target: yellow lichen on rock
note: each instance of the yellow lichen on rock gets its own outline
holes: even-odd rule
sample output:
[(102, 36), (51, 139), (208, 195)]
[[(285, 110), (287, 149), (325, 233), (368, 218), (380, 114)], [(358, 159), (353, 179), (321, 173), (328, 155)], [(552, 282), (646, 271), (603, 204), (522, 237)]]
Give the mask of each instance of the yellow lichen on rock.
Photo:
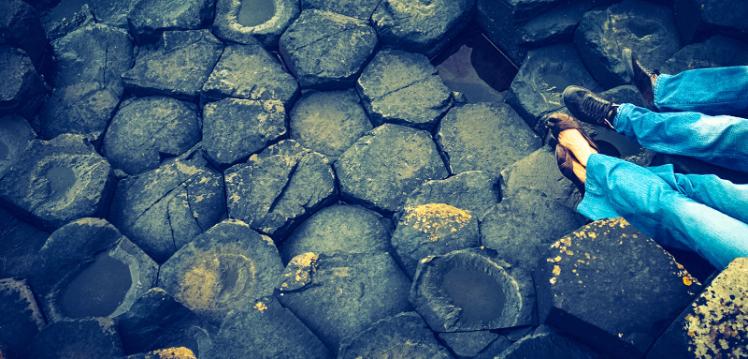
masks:
[(263, 302), (261, 301), (259, 301), (255, 303), (254, 307), (258, 312), (263, 313), (268, 309), (267, 305)]
[(197, 356), (189, 348), (183, 347), (175, 347), (171, 348), (168, 348), (156, 350), (152, 352), (152, 356), (147, 356), (147, 358), (170, 359), (197, 359)]
[(218, 259), (214, 258), (212, 261), (208, 261), (194, 267), (185, 273), (182, 279), (178, 298), (189, 307), (193, 309), (205, 309), (209, 307), (214, 300), (217, 292), (219, 283), (217, 270), (218, 266)]
[(472, 218), (470, 211), (462, 209), (443, 203), (429, 203), (424, 205), (409, 206), (404, 209), (404, 214), (403, 219), (405, 224), (411, 226), (418, 231), (427, 234), (429, 240), (436, 241), (440, 239), (445, 235), (456, 233), (464, 227)]

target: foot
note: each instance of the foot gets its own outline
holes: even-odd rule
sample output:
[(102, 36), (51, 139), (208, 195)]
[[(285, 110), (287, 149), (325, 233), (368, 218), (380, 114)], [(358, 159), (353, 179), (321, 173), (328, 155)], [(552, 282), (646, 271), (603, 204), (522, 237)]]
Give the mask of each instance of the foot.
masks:
[(653, 107), (654, 101), (654, 87), (658, 74), (654, 71), (648, 69), (632, 54), (630, 61), (630, 75), (634, 85), (638, 88), (649, 107)]
[(586, 167), (589, 157), (593, 154), (598, 153), (589, 143), (587, 139), (582, 134), (578, 129), (568, 129), (560, 132), (558, 136), (558, 144), (567, 148), (573, 155), (580, 165)]
[(617, 113), (617, 105), (601, 97), (590, 90), (577, 86), (568, 86), (563, 93), (563, 99), (566, 106), (573, 115), (580, 120), (585, 122), (603, 126), (613, 130), (612, 122)]
[(570, 150), (560, 144), (556, 145), (555, 154), (558, 167), (561, 173), (573, 183), (581, 193), (584, 193), (586, 180), (586, 168), (578, 161), (574, 157)]

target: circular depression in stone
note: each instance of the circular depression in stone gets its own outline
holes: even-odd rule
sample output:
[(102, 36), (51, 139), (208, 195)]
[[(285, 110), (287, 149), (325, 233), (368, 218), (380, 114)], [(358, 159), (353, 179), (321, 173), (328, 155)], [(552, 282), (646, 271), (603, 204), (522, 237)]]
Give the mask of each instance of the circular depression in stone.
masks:
[(59, 197), (66, 193), (69, 189), (75, 185), (76, 181), (75, 173), (71, 168), (64, 166), (53, 166), (46, 171), (45, 176), (47, 178), (50, 192), (54, 197)]
[(97, 256), (92, 263), (78, 273), (67, 285), (62, 291), (59, 300), (60, 311), (67, 317), (73, 318), (96, 317), (105, 317), (114, 312), (124, 299), (132, 284), (130, 269), (126, 264), (114, 258), (110, 257), (106, 252)]
[(237, 17), (237, 21), (241, 26), (252, 27), (262, 24), (272, 19), (276, 11), (275, 0), (242, 0)]
[(466, 267), (461, 265), (457, 265), (447, 270), (441, 278), (441, 287), (451, 302), (462, 310), (462, 320), (471, 323), (476, 323), (481, 321), (485, 318), (494, 318), (500, 316), (503, 310), (505, 300), (504, 298), (505, 294), (501, 284), (493, 277), (479, 269)]
[(180, 290), (178, 296), (188, 307), (198, 310), (211, 307), (222, 307), (240, 299), (246, 292), (254, 292), (257, 285), (257, 268), (253, 260), (245, 256), (236, 254), (225, 254), (205, 253), (204, 259), (200, 261), (186, 271), (182, 277)]

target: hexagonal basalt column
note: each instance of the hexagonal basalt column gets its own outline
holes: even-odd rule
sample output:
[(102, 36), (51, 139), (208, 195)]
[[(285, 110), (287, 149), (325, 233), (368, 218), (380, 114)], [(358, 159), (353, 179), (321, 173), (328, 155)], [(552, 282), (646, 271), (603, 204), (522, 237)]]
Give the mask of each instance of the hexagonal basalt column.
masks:
[(137, 174), (158, 167), (162, 156), (177, 156), (188, 150), (200, 140), (200, 125), (194, 104), (167, 97), (146, 97), (123, 102), (112, 119), (104, 137), (103, 146), (105, 154), (114, 167), (121, 169), (130, 174)]
[(155, 283), (159, 266), (139, 248), (122, 235), (116, 228), (103, 219), (84, 218), (71, 222), (52, 233), (39, 253), (38, 270), (32, 278), (32, 285), (39, 293), (47, 318), (53, 321), (91, 317), (113, 317), (126, 312), (137, 298), (144, 293)]
[(3, 329), (0, 333), (0, 349), (11, 357), (24, 357), (23, 354), (27, 352), (28, 346), (33, 338), (45, 324), (44, 317), (38, 307), (33, 294), (25, 282), (9, 278), (5, 279), (0, 279), (0, 302), (4, 304), (0, 308), (0, 325)]
[(173, 1), (151, 0), (139, 0), (128, 14), (128, 22), (130, 31), (133, 36), (146, 39), (154, 37), (161, 31), (167, 30), (171, 31), (178, 30), (194, 30), (204, 27), (213, 16), (213, 8), (214, 0), (191, 0)]
[(92, 145), (79, 135), (61, 135), (49, 141), (36, 140), (32, 142), (0, 181), (0, 197), (17, 207), (29, 213), (46, 225), (56, 228), (74, 219), (99, 214), (107, 204), (114, 180), (112, 169), (108, 162), (95, 151)]
[(504, 104), (478, 103), (452, 108), (441, 122), (438, 130), (437, 139), (448, 159), (449, 167), (452, 173), (458, 173), (466, 171), (484, 171), (495, 178), (503, 168), (522, 158), (541, 146), (541, 139), (535, 135), (517, 113), (510, 107)]
[(337, 348), (343, 338), (357, 334), (378, 320), (408, 310), (407, 292), (410, 282), (387, 253), (320, 255), (310, 252), (293, 257), (286, 268), (279, 286), (278, 300), (293, 312), (331, 348)]
[(162, 265), (158, 283), (178, 301), (203, 318), (215, 323), (220, 323), (229, 311), (252, 306), (254, 299), (271, 294), (280, 277), (283, 267), (275, 245), (271, 239), (252, 230), (246, 223), (236, 220), (226, 220), (215, 225), (178, 251), (166, 262)]
[(280, 40), (280, 51), (291, 72), (298, 78), (302, 87), (330, 88), (345, 87), (352, 83), (364, 64), (371, 56), (377, 43), (377, 36), (373, 29), (365, 21), (326, 11), (314, 10), (305, 10), (293, 24), (285, 31)]
[(381, 50), (366, 67), (356, 83), (356, 87), (364, 102), (365, 107), (375, 123), (380, 123), (385, 121), (411, 124), (418, 127), (428, 127), (433, 125), (450, 107), (452, 103), (452, 96), (449, 90), (438, 75), (434, 67), (424, 55), (395, 50)]
[(373, 128), (357, 94), (352, 90), (345, 91), (315, 92), (303, 96), (296, 104), (290, 112), (290, 126), (291, 138), (311, 149), (326, 155), (332, 162), (336, 159), (359, 138)]
[(615, 4), (606, 9), (590, 11), (585, 14), (575, 33), (575, 43), (582, 60), (598, 82), (606, 87), (611, 87), (631, 82), (626, 70), (626, 60), (623, 54), (623, 48), (630, 48), (643, 64), (649, 68), (659, 68), (680, 46), (678, 35), (671, 12), (667, 7), (640, 0), (628, 0), (621, 3)]
[(29, 357), (41, 359), (119, 358), (123, 356), (121, 343), (111, 320), (107, 319), (83, 319), (79, 320), (61, 321), (44, 328), (33, 340), (29, 348)]
[(428, 132), (397, 125), (386, 124), (376, 128), (353, 144), (335, 163), (336, 173), (340, 181), (341, 189), (344, 195), (360, 200), (386, 211), (396, 211), (400, 209), (407, 195), (425, 180), (446, 178), (448, 173), (434, 143)]
[(219, 101), (206, 104), (203, 109), (203, 146), (208, 156), (214, 161), (220, 164), (231, 164), (243, 158), (247, 158), (251, 154), (264, 148), (270, 143), (286, 133), (286, 112), (284, 104), (277, 100), (264, 100), (260, 101), (228, 98)]
[(495, 252), (488, 250), (466, 249), (451, 252), (445, 255), (427, 257), (420, 260), (410, 293), (410, 300), (432, 329), (438, 332), (454, 332), (509, 328), (534, 324), (535, 295), (532, 280), (528, 272), (512, 267), (495, 256)]
[(336, 191), (333, 171), (327, 159), (322, 155), (305, 148), (292, 140), (285, 140), (266, 149), (258, 155), (253, 155), (246, 164), (238, 164), (226, 170), (225, 175), (229, 217), (244, 220), (253, 228), (266, 234), (281, 234), (298, 220), (330, 200)]
[(378, 321), (365, 330), (343, 340), (337, 358), (344, 359), (367, 358), (416, 358), (449, 359), (453, 357), (448, 350), (439, 344), (422, 318), (416, 312), (405, 312)]
[(277, 299), (270, 297), (265, 297), (255, 300), (254, 304), (229, 314), (223, 322), (212, 347), (205, 357), (210, 358), (258, 358), (321, 359), (330, 358), (332, 355), (322, 342), (288, 309), (280, 305)]
[(592, 223), (552, 244), (544, 262), (534, 273), (538, 296), (539, 313), (545, 322), (597, 349), (619, 357), (642, 356), (658, 336), (691, 300), (700, 287), (672, 257), (651, 239), (640, 233), (623, 219), (609, 219)]
[(216, 0), (216, 14), (213, 26), (214, 33), (222, 39), (238, 43), (251, 44), (258, 39), (267, 46), (275, 46), (282, 33), (299, 14), (299, 6), (298, 1), (292, 0)]
[(413, 51), (434, 55), (465, 26), (472, 12), (476, 0), (439, 0), (421, 1), (399, 0), (383, 0), (372, 15), (372, 21), (382, 41), (389, 45)]
[(112, 220), (128, 237), (156, 260), (162, 262), (197, 235), (217, 222), (225, 214), (225, 200), (223, 180), (221, 174), (207, 167), (207, 163), (200, 150), (193, 150), (181, 157), (168, 161), (156, 169), (120, 180), (117, 186), (110, 214)]

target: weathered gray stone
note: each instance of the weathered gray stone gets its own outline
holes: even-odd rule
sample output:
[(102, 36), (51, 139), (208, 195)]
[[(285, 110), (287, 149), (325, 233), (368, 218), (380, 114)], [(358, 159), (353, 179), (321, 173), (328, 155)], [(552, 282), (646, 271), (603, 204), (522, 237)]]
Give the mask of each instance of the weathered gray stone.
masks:
[(279, 301), (293, 312), (331, 348), (338, 348), (342, 339), (357, 334), (371, 325), (376, 321), (409, 309), (407, 293), (410, 282), (397, 266), (394, 260), (386, 253), (320, 255), (310, 252), (293, 257), (286, 268), (278, 288), (280, 292), (278, 296)]
[(49, 138), (65, 133), (79, 133), (98, 138), (103, 134), (110, 119), (118, 104), (123, 93), (123, 86), (120, 76), (132, 66), (133, 48), (126, 31), (101, 24), (92, 24), (78, 28), (52, 43), (56, 59), (54, 82), (55, 88), (40, 115), (40, 135)]
[(92, 145), (79, 135), (61, 135), (49, 141), (34, 140), (0, 179), (0, 197), (14, 206), (28, 213), (45, 225), (52, 227), (58, 227), (74, 219), (102, 213), (108, 204), (109, 195), (114, 183), (114, 179), (111, 167), (108, 162), (95, 151)]
[(253, 155), (246, 164), (238, 164), (225, 171), (226, 190), (228, 201), (228, 216), (245, 221), (253, 228), (266, 234), (282, 234), (297, 221), (326, 203), (336, 192), (333, 171), (326, 157), (304, 147), (292, 140), (285, 140), (266, 149), (258, 155)]
[(335, 168), (343, 194), (387, 211), (397, 211), (403, 204), (406, 196), (425, 180), (446, 178), (448, 174), (436, 147), (428, 132), (397, 125), (385, 124), (374, 129), (354, 143), (335, 163)]
[(246, 44), (254, 44), (258, 39), (266, 46), (275, 47), (281, 35), (289, 25), (299, 14), (299, 3), (295, 0), (216, 0), (216, 14), (213, 26), (213, 31), (219, 38), (229, 41)]
[(449, 168), (452, 173), (477, 170), (483, 171), (492, 176), (496, 177), (501, 169), (527, 155), (541, 146), (541, 139), (534, 134), (518, 114), (510, 107), (504, 104), (478, 103), (452, 108), (442, 121), (438, 129), (437, 140), (448, 159)]
[(309, 0), (302, 0), (301, 3), (302, 9), (317, 9), (330, 11), (344, 15), (357, 18), (368, 21), (379, 3), (382, 1), (378, 0)]
[(7, 0), (0, 3), (0, 43), (6, 43), (14, 47), (22, 49), (31, 59), (39, 73), (46, 73), (51, 62), (51, 54), (50, 47), (40, 20), (38, 11), (32, 6), (21, 0)]
[(4, 83), (0, 90), (0, 115), (14, 113), (18, 113), (28, 116), (32, 116), (42, 103), (46, 89), (43, 81), (41, 77), (37, 72), (32, 61), (23, 50), (4, 45), (0, 45), (0, 78), (4, 79)]
[(203, 146), (208, 156), (214, 161), (221, 164), (232, 164), (264, 148), (273, 141), (286, 134), (286, 111), (283, 103), (277, 100), (260, 100), (262, 101), (229, 98), (206, 104), (203, 108)]
[(252, 306), (232, 313), (225, 318), (217, 335), (211, 351), (204, 356), (209, 359), (236, 358), (279, 358), (300, 359), (313, 358), (324, 359), (333, 356), (320, 340), (289, 310), (280, 305), (274, 297), (264, 297), (256, 300)]
[(127, 28), (128, 24), (128, 17), (138, 3), (144, 0), (90, 0), (88, 3), (94, 15), (97, 20), (106, 24), (123, 28)]
[(10, 167), (20, 156), (36, 136), (34, 131), (25, 119), (19, 116), (11, 115), (10, 116), (0, 117), (0, 179)]
[(538, 119), (546, 113), (554, 111), (564, 107), (562, 99), (562, 92), (569, 85), (576, 85), (588, 88), (594, 91), (599, 90), (599, 87), (585, 67), (573, 46), (564, 44), (547, 47), (531, 51), (527, 54), (527, 58), (520, 69), (511, 86), (511, 94), (508, 101), (538, 133), (545, 131), (543, 124), (538, 123)]
[(594, 222), (552, 244), (543, 263), (534, 273), (536, 287), (538, 291), (538, 309), (541, 318), (545, 318), (545, 322), (592, 347), (617, 357), (642, 356), (658, 336), (691, 300), (700, 289), (698, 284), (673, 258), (653, 240), (640, 233), (624, 220), (619, 218)]
[(214, 0), (140, 0), (134, 6), (129, 13), (128, 18), (128, 22), (131, 34), (137, 38), (153, 38), (157, 36), (160, 31), (191, 30), (195, 30), (204, 27), (212, 18), (213, 14)]
[(419, 358), (448, 359), (453, 357), (448, 350), (440, 345), (426, 324), (416, 312), (405, 312), (377, 321), (371, 327), (343, 340), (337, 358), (344, 359), (367, 358)]
[(745, 354), (745, 349), (748, 345), (748, 334), (745, 326), (748, 321), (748, 258), (743, 257), (734, 259), (721, 273), (717, 275), (693, 303), (687, 307), (681, 314), (668, 328), (648, 352), (647, 358), (660, 358), (664, 356), (681, 358), (698, 357), (739, 357)]
[(283, 267), (275, 245), (271, 239), (254, 231), (244, 222), (230, 219), (217, 224), (180, 249), (166, 262), (162, 265), (159, 275), (159, 285), (178, 301), (201, 317), (213, 323), (220, 323), (230, 311), (249, 307), (255, 303), (253, 299), (272, 294), (274, 286), (278, 283)]
[(311, 149), (327, 156), (331, 161), (335, 160), (358, 139), (373, 128), (361, 104), (358, 96), (352, 89), (347, 91), (315, 92), (304, 95), (295, 105), (290, 114), (290, 124), (291, 138)]
[(212, 98), (235, 97), (256, 100), (280, 100), (287, 106), (296, 96), (298, 92), (298, 85), (295, 79), (285, 71), (279, 61), (268, 53), (256, 40), (252, 45), (231, 45), (227, 47), (202, 88), (206, 95)]
[(722, 32), (730, 34), (740, 35), (745, 38), (748, 38), (748, 26), (745, 21), (745, 15), (748, 14), (748, 3), (740, 1), (710, 0), (673, 0), (673, 6), (676, 16), (675, 20), (680, 34), (683, 41), (690, 42), (703, 33), (716, 30)]
[(34, 266), (39, 250), (43, 245), (49, 235), (50, 234), (37, 228), (17, 217), (12, 213), (4, 209), (0, 208), (0, 278), (12, 277), (17, 278), (28, 278), (36, 268)]
[(720, 35), (716, 35), (709, 38), (702, 42), (688, 45), (682, 48), (666, 61), (660, 70), (662, 73), (671, 74), (676, 74), (683, 71), (697, 68), (716, 67), (748, 65), (748, 45), (744, 42)]
[(448, 110), (452, 103), (452, 95), (439, 77), (437, 71), (424, 55), (417, 54), (396, 50), (381, 50), (366, 67), (356, 83), (357, 88), (372, 119), (377, 124), (385, 121), (390, 122), (407, 123), (422, 127), (431, 125), (437, 120)]
[(475, 0), (446, 0), (424, 1), (394, 0), (382, 0), (372, 15), (371, 19), (383, 43), (410, 51), (425, 53), (430, 56), (438, 53), (467, 23), (475, 4)]
[(410, 292), (410, 301), (432, 329), (437, 332), (457, 332), (509, 328), (535, 324), (535, 294), (532, 280), (528, 272), (518, 268), (514, 268), (496, 257), (492, 250), (465, 249), (451, 252), (445, 255), (426, 257), (420, 261)]
[(568, 4), (564, 3), (530, 20), (518, 28), (518, 34), (523, 45), (536, 47), (553, 43), (558, 43), (568, 41), (573, 37), (574, 31), (585, 13), (595, 6), (603, 2), (598, 0), (578, 0)]
[(24, 281), (8, 278), (4, 279), (0, 279), (0, 300), (3, 304), (0, 308), (0, 325), (3, 329), (0, 333), (0, 345), (9, 357), (24, 357), (28, 351), (30, 342), (45, 324), (45, 320), (34, 298), (34, 294)]
[(178, 156), (194, 146), (200, 139), (200, 125), (196, 110), (193, 104), (166, 97), (145, 97), (126, 102), (121, 105), (111, 121), (104, 138), (103, 145), (104, 153), (114, 167), (125, 171), (130, 174), (136, 174), (155, 168), (159, 165), (162, 156)]
[(160, 40), (157, 44), (140, 48), (133, 67), (121, 76), (125, 85), (137, 92), (149, 94), (165, 94), (179, 97), (196, 98), (217, 62), (223, 49), (223, 44), (207, 30), (193, 30), (191, 31), (167, 31), (163, 33)]
[(299, 81), (301, 87), (328, 88), (339, 88), (346, 87), (352, 84), (365, 63), (371, 56), (377, 44), (377, 35), (367, 22), (328, 11), (312, 10), (304, 10), (299, 17), (284, 33), (279, 40), (280, 52), (286, 64)]
[(121, 343), (111, 320), (107, 319), (83, 319), (81, 320), (61, 321), (45, 327), (33, 340), (29, 348), (29, 357), (41, 359), (86, 359), (117, 358), (123, 355)]
[(532, 357), (556, 358), (561, 359), (594, 359), (602, 357), (591, 349), (572, 340), (554, 331), (547, 327), (541, 326), (535, 332), (520, 339), (514, 343), (498, 355), (497, 358), (506, 359), (518, 359)]
[(133, 241), (158, 262), (163, 262), (177, 250), (217, 222), (225, 214), (225, 199), (222, 175), (208, 168), (200, 150), (192, 150), (179, 158), (171, 160), (152, 170), (120, 180), (115, 193), (110, 214), (112, 221)]
[(62, 0), (58, 4), (43, 15), (42, 20), (44, 30), (49, 41), (54, 41), (64, 36), (70, 32), (80, 27), (88, 26), (96, 21), (90, 6), (85, 3), (81, 5), (79, 0)]
[(680, 47), (678, 35), (671, 11), (664, 6), (640, 0), (627, 0), (602, 10), (589, 11), (584, 16), (575, 33), (575, 43), (582, 59), (590, 72), (601, 85), (611, 87), (627, 83), (631, 80), (626, 70), (626, 59), (623, 53), (624, 48), (629, 48), (647, 68), (658, 68)]
[(295, 229), (291, 236), (281, 243), (281, 251), (284, 261), (288, 261), (297, 255), (307, 252), (330, 254), (339, 253), (353, 253), (384, 252), (388, 250), (388, 242), (391, 231), (391, 224), (389, 220), (376, 212), (358, 206), (344, 205), (334, 205), (324, 208), (317, 212)]

